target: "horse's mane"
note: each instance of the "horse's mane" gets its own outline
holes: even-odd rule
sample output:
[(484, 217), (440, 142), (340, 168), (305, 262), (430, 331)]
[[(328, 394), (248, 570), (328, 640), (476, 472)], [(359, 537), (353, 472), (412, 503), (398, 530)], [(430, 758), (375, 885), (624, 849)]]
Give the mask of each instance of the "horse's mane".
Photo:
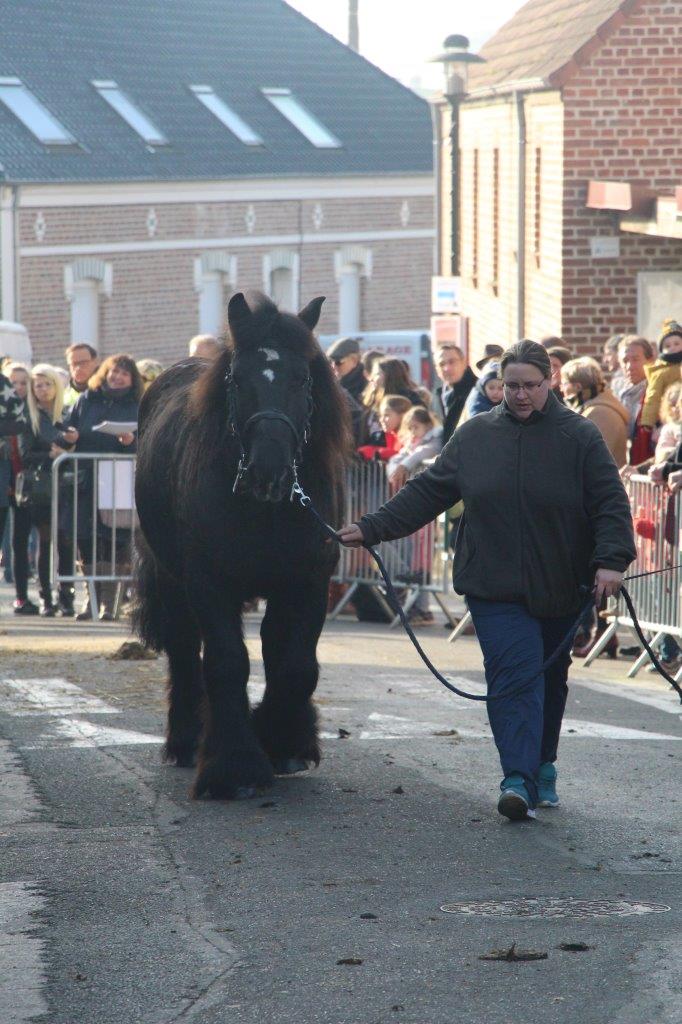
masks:
[[(344, 392), (337, 382), (327, 359), (312, 332), (298, 316), (280, 312), (271, 302), (267, 301), (253, 311), (246, 340), (240, 336), (240, 345), (262, 345), (265, 337), (274, 348), (292, 351), (308, 359), (313, 385), (313, 409), (310, 428), (310, 440), (304, 452), (304, 467), (307, 474), (311, 472), (331, 485), (339, 482), (352, 447), (349, 406)], [(204, 371), (194, 383), (190, 391), (189, 410), (196, 442), (194, 453), (198, 464), (209, 461), (220, 439), (225, 436), (227, 425), (226, 378), (229, 373), (234, 349), (232, 338), (228, 336), (226, 349)]]

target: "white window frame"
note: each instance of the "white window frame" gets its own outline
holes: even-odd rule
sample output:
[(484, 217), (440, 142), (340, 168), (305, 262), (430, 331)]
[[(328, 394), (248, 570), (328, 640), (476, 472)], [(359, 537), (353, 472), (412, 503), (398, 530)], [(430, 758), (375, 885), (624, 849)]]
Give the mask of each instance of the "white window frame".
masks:
[(150, 146), (163, 146), (168, 145), (168, 140), (156, 127), (152, 120), (147, 116), (113, 80), (93, 80), (91, 83), (100, 96), (145, 143)]
[(291, 125), (295, 128), (314, 146), (321, 149), (334, 149), (342, 147), (342, 143), (288, 88), (262, 87), (261, 92), (265, 97)]
[(274, 299), (273, 274), (279, 270), (288, 270), (291, 275), (291, 300), (285, 307), (290, 305), (289, 312), (297, 312), (299, 305), (300, 275), (300, 254), (294, 250), (286, 249), (275, 249), (263, 256), (263, 289), (266, 295)]
[(372, 275), (372, 251), (366, 247), (358, 245), (348, 245), (336, 251), (334, 255), (335, 278), (339, 288), (338, 298), (339, 334), (355, 334), (362, 329), (362, 279), (370, 279)]
[[(83, 342), (89, 344), (99, 352), (100, 297), (110, 298), (113, 290), (113, 265), (94, 258), (82, 258), (64, 267), (64, 286), (65, 296), (71, 305), (71, 343)], [(87, 323), (87, 328), (82, 327), (83, 323)]]
[(0, 101), (31, 133), (38, 140), (45, 145), (56, 146), (69, 146), (76, 145), (76, 140), (24, 84), (20, 79), (12, 77), (0, 77)]
[[(225, 325), (227, 317), (226, 313), (225, 292), (236, 289), (237, 277), (237, 257), (225, 251), (213, 250), (204, 253), (194, 260), (194, 286), (198, 296), (198, 322), (199, 332), (217, 335), (221, 333)], [(217, 305), (221, 311), (218, 323), (210, 312), (216, 305), (210, 296), (216, 287), (221, 293)]]
[(263, 140), (222, 98), (217, 95), (211, 86), (203, 85), (189, 85), (190, 90), (208, 111), (232, 133), (239, 141), (248, 146), (263, 146)]

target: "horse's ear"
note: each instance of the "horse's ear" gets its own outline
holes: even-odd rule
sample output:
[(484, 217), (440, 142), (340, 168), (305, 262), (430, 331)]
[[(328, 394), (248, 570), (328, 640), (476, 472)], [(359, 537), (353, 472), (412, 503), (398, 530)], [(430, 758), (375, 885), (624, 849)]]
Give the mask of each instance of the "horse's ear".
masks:
[(252, 312), (242, 292), (236, 292), (230, 299), (228, 305), (228, 322), (233, 336), (246, 326), (250, 321), (252, 317)]
[(320, 317), (322, 306), (326, 297), (316, 297), (307, 304), (298, 314), (299, 319), (302, 320), (311, 331), (316, 327)]

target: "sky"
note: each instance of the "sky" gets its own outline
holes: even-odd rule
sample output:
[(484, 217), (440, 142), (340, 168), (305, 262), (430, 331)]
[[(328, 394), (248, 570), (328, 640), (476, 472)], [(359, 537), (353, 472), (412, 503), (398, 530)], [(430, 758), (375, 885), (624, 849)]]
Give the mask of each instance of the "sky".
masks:
[[(371, 61), (407, 85), (420, 84), (427, 88), (439, 88), (442, 80), (442, 66), (429, 64), (428, 59), (441, 51), (445, 37), (454, 33), (468, 35), (474, 52), (524, 4), (525, 0), (469, 0), (468, 4), (460, 0), (359, 0), (360, 18), (360, 52)], [(286, 0), (290, 5), (343, 41), (347, 41), (348, 0)]]

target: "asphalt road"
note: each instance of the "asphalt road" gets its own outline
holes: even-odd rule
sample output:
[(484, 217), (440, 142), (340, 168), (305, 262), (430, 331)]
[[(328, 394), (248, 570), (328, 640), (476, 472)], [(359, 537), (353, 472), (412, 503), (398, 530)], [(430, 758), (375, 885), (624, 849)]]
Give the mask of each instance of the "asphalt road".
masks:
[[(324, 669), (319, 692), (324, 758), (319, 770), (279, 782), (268, 794), (242, 804), (189, 801), (190, 772), (161, 765), (158, 750), (163, 724), (162, 663), (107, 661), (124, 634), (116, 627), (10, 623), (0, 642), (0, 1022), (7, 1024), (36, 1020), (57, 1024), (253, 1024), (389, 1024), (555, 1024), (665, 1024), (682, 1021), (682, 974), (679, 962), (681, 709), (674, 696), (645, 672), (636, 683), (622, 684), (625, 664), (576, 668), (560, 755), (560, 809), (540, 811), (535, 823), (511, 824), (494, 811), (500, 771), (482, 706), (454, 698), (428, 677), (401, 635), (352, 623), (330, 624), (319, 650)], [(480, 691), (482, 676), (475, 639), (447, 646), (443, 629), (423, 631), (437, 664)], [(530, 961), (480, 960), (488, 952), (513, 946), (548, 956)], [(261, 684), (255, 619), (248, 623), (256, 696)], [(565, 942), (588, 946), (579, 952), (560, 949)]]

